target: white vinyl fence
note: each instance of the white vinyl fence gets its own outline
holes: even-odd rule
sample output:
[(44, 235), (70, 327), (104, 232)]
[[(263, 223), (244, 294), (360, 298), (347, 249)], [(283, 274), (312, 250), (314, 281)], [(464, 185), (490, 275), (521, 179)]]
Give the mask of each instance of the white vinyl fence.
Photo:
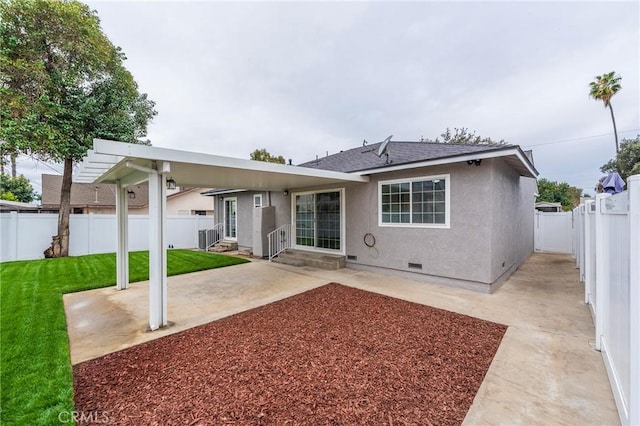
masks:
[[(0, 261), (27, 260), (43, 258), (43, 252), (51, 244), (52, 236), (57, 234), (57, 214), (28, 214), (12, 212), (7, 214), (0, 214)], [(70, 215), (70, 231), (69, 254), (73, 256), (88, 254), (116, 252), (117, 243), (116, 215), (83, 214), (81, 215)], [(168, 244), (176, 248), (198, 248), (198, 230), (210, 228), (214, 225), (214, 216), (183, 215), (185, 216), (168, 216), (167, 221)], [(149, 233), (148, 216), (130, 215), (128, 229), (129, 251), (147, 250), (149, 245)]]
[(535, 218), (535, 252), (541, 252), (560, 253), (571, 254), (573, 251), (573, 212), (544, 212), (536, 211)]
[(595, 346), (602, 354), (622, 425), (640, 425), (640, 174), (628, 178), (627, 191), (615, 195), (601, 194), (574, 209), (575, 221), (576, 264), (580, 270), (580, 276), (585, 284), (585, 302), (589, 304), (595, 325)]

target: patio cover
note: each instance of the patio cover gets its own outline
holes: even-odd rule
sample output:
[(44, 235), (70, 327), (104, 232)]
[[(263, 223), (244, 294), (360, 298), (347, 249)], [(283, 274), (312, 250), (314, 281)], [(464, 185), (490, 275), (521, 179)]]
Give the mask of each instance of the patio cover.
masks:
[(94, 139), (94, 150), (88, 150), (86, 156), (74, 174), (73, 181), (79, 183), (108, 183), (116, 185), (116, 210), (118, 229), (117, 262), (117, 289), (127, 289), (129, 284), (128, 269), (127, 213), (128, 209), (127, 187), (149, 180), (149, 239), (149, 329), (155, 330), (168, 324), (167, 311), (166, 250), (166, 179), (171, 178), (180, 186), (228, 188), (264, 191), (280, 191), (327, 184), (362, 183), (370, 181), (368, 177), (360, 175), (248, 160), (106, 140)]

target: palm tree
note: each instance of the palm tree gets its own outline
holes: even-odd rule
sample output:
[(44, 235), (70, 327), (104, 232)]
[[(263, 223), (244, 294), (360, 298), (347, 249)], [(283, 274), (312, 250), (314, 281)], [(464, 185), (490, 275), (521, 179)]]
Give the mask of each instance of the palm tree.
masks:
[(611, 103), (611, 99), (621, 88), (620, 80), (622, 76), (616, 75), (613, 70), (612, 72), (604, 74), (600, 76), (596, 76), (594, 81), (590, 83), (591, 90), (590, 91), (590, 96), (596, 100), (602, 100), (605, 107), (609, 107), (613, 124), (616, 148), (616, 153), (619, 153), (619, 147), (617, 131), (614, 115)]

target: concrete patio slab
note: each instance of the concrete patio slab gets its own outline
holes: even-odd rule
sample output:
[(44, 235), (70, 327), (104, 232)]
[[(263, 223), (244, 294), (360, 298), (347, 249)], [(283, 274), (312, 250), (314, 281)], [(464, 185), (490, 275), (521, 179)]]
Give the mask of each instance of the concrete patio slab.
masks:
[(350, 269), (328, 271), (307, 267), (299, 268), (261, 261), (169, 278), (169, 317), (172, 326), (147, 333), (148, 283), (136, 283), (124, 292), (111, 288), (64, 295), (72, 359), (74, 364), (275, 301), (331, 282), (335, 282), (508, 325), (506, 334), (465, 420), (467, 425), (530, 424), (578, 424), (609, 425), (620, 424), (601, 355), (593, 347), (594, 330), (588, 307), (583, 302), (583, 286), (578, 281), (573, 259), (564, 255), (534, 254), (495, 294), (486, 294)]

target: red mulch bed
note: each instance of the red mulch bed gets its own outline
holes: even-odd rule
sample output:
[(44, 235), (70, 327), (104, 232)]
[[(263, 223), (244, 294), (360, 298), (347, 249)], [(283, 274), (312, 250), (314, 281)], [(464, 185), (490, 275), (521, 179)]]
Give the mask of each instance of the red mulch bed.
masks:
[(103, 422), (126, 425), (312, 424), (418, 424), (457, 425), (462, 423), (506, 330), (506, 326), (333, 283), (286, 299), (79, 364), (74, 367), (74, 379), (76, 411)]

